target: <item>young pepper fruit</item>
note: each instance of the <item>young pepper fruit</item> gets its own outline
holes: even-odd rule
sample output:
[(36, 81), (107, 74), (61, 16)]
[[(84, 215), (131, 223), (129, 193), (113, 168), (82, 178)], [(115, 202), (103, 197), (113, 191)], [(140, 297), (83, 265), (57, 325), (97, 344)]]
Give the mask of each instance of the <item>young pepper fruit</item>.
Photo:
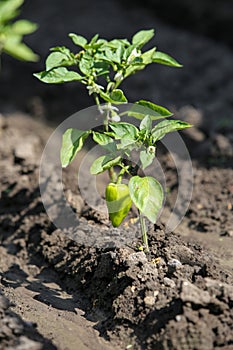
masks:
[(125, 184), (121, 184), (109, 183), (107, 187), (106, 188), (106, 200), (109, 214), (109, 218), (112, 223), (113, 227), (118, 227), (127, 215), (131, 207), (132, 203), (132, 201), (129, 193), (129, 189), (127, 185)]

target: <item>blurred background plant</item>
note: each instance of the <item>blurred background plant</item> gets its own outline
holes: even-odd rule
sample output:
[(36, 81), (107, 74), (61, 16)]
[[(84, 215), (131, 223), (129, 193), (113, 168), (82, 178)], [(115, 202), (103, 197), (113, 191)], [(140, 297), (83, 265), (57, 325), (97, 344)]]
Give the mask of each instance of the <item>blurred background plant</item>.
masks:
[(38, 60), (39, 56), (34, 53), (23, 41), (24, 35), (31, 34), (36, 30), (38, 26), (34, 23), (30, 21), (24, 19), (14, 20), (20, 13), (20, 9), (25, 0), (0, 0), (0, 54), (5, 53), (19, 60), (28, 61), (34, 62)]

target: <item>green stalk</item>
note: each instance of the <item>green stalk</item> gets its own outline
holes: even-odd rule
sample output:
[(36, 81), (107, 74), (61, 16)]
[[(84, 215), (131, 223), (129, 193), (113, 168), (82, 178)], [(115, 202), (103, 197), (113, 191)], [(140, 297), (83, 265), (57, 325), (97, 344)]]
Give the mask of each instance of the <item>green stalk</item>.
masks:
[(113, 167), (112, 166), (109, 170), (108, 168), (109, 179), (110, 177), (111, 182), (116, 183), (117, 181), (117, 176), (116, 172), (115, 172)]
[(146, 224), (145, 219), (143, 215), (140, 211), (139, 209), (139, 217), (141, 229), (142, 239), (143, 244), (145, 248), (145, 252), (149, 252), (148, 238), (147, 233)]
[(103, 113), (102, 109), (101, 108), (99, 98), (97, 94), (95, 92), (94, 97), (94, 99), (98, 109), (101, 114)]

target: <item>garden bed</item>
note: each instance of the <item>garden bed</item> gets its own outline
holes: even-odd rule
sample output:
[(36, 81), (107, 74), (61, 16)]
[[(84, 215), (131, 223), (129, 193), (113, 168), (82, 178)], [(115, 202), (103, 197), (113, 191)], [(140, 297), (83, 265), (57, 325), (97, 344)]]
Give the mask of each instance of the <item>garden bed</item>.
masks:
[[(233, 325), (232, 227), (232, 159), (217, 142), (210, 143), (206, 154), (202, 151), (193, 163), (194, 171), (194, 187), (193, 198), (187, 215), (175, 233), (165, 234), (162, 220), (156, 225), (151, 227), (149, 234), (150, 255), (134, 250), (137, 241), (133, 240), (131, 245), (112, 248), (89, 247), (72, 240), (50, 222), (41, 202), (38, 180), (38, 175), (41, 153), (51, 130), (26, 116), (17, 114), (1, 118), (0, 168), (1, 172), (0, 225), (1, 251), (1, 277), (0, 288), (12, 304), (11, 309), (23, 319), (16, 318), (23, 324), (22, 319), (38, 325), (38, 329), (32, 331), (38, 335), (38, 350), (47, 344), (52, 348), (63, 349), (188, 349), (208, 350), (213, 348), (227, 350), (233, 348)], [(72, 206), (76, 209), (79, 202), (80, 231), (85, 235), (85, 227), (91, 232), (108, 232), (108, 222), (96, 216), (76, 199), (79, 195), (75, 186), (69, 187)], [(169, 163), (167, 154), (161, 151), (161, 162), (165, 164), (170, 184), (167, 211), (172, 204), (177, 188), (175, 169)], [(0, 343), (4, 346), (16, 346), (13, 333), (5, 332)], [(67, 185), (72, 182), (72, 171), (65, 176)], [(193, 146), (196, 141), (186, 134), (187, 142)], [(27, 344), (23, 349), (32, 349), (29, 338), (24, 338)], [(134, 226), (129, 225), (127, 231), (134, 230)], [(22, 325), (19, 335), (25, 333)]]

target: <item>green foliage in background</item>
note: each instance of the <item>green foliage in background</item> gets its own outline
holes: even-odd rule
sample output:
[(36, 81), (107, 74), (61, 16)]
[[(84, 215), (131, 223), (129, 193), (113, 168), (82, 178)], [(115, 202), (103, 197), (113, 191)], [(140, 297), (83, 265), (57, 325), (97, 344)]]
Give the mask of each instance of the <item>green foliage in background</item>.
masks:
[(37, 29), (37, 25), (27, 20), (22, 19), (18, 20), (14, 20), (20, 13), (20, 8), (24, 1), (25, 0), (0, 0), (0, 54), (4, 52), (5, 53), (17, 59), (25, 61), (30, 61), (34, 62), (38, 60), (38, 56), (23, 42), (24, 35), (31, 34)]

